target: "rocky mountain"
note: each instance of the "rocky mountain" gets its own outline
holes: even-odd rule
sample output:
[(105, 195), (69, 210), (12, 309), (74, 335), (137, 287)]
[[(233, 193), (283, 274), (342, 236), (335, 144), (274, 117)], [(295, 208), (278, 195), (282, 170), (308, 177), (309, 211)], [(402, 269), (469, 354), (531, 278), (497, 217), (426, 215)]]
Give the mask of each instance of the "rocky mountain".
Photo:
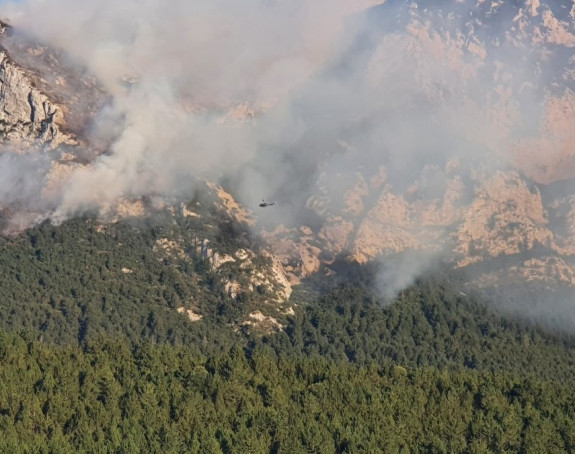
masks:
[[(167, 123), (186, 126), (191, 117), (211, 132), (191, 145), (202, 148), (222, 140), (222, 147), (253, 145), (257, 151), (240, 161), (217, 162), (225, 171), (193, 175), (189, 187), (212, 194), (210, 206), (244, 228), (261, 235), (268, 245), (257, 254), (248, 247), (222, 252), (210, 247), (207, 238), (196, 238), (197, 249), (217, 271), (231, 264), (245, 270), (244, 283), (229, 278), (225, 285), (232, 299), (244, 291), (267, 287), (277, 303), (288, 300), (292, 285), (317, 273), (336, 274), (338, 262), (380, 263), (382, 292), (392, 295), (421, 273), (440, 262), (469, 273), (470, 282), (492, 288), (508, 283), (536, 283), (546, 290), (554, 285), (575, 288), (575, 155), (573, 130), (575, 106), (575, 7), (573, 1), (439, 1), (429, 5), (417, 1), (390, 0), (348, 16), (329, 57), (313, 73), (289, 91), (276, 91), (267, 103), (237, 100), (211, 105), (185, 93), (181, 86), (165, 95), (179, 110), (166, 110)], [(64, 51), (40, 44), (14, 28), (2, 23), (0, 90), (0, 141), (7, 148), (2, 157), (29, 155), (50, 157), (41, 167), (42, 184), (31, 189), (17, 181), (1, 200), (6, 229), (16, 231), (46, 217), (58, 219), (63, 184), (71, 174), (82, 179), (82, 170), (94, 166), (101, 170), (116, 165), (127, 178), (144, 175), (146, 183), (106, 198), (106, 204), (96, 205), (90, 197), (85, 209), (99, 209), (103, 220), (111, 223), (121, 217), (142, 215), (159, 206), (186, 206), (185, 216), (197, 216), (188, 205), (179, 205), (192, 192), (161, 194), (166, 175), (152, 173), (166, 155), (149, 164), (139, 155), (121, 154), (118, 145), (139, 148), (148, 131), (131, 131), (141, 123), (159, 131), (155, 140), (141, 147), (148, 152), (164, 140), (178, 145), (188, 137), (176, 139), (163, 123), (147, 122), (148, 110), (102, 115), (136, 98), (145, 83), (136, 77), (122, 76), (114, 91)], [(258, 211), (250, 196), (264, 187), (279, 203), (266, 212)], [(183, 254), (177, 238), (165, 238), (157, 243), (157, 250), (169, 257)], [(230, 140), (210, 129), (212, 124), (226, 125)], [(260, 133), (268, 121), (279, 134)], [(42, 203), (25, 203), (32, 192)], [(252, 314), (255, 321), (268, 317), (261, 312)], [(263, 256), (265, 266), (252, 266)], [(182, 162), (169, 163), (175, 172)], [(209, 162), (209, 151), (201, 157)]]
[[(413, 276), (437, 261), (448, 261), (455, 268), (467, 270), (476, 282), (502, 285), (510, 281), (539, 283), (547, 288), (556, 284), (574, 286), (573, 235), (573, 197), (575, 172), (573, 166), (574, 87), (575, 9), (573, 2), (510, 2), (468, 1), (424, 3), (388, 0), (359, 17), (350, 51), (323, 73), (323, 80), (340, 80), (344, 77), (356, 78), (357, 99), (380, 96), (384, 101), (346, 123), (328, 145), (338, 157), (322, 161), (305, 206), (325, 220), (313, 230), (303, 228), (277, 229), (269, 234), (275, 249), (295, 279), (320, 270), (341, 256), (362, 263), (375, 260), (387, 261), (405, 251), (415, 252), (417, 259), (403, 271)], [(378, 154), (370, 150), (375, 139), (380, 139)], [(321, 107), (329, 111), (337, 104), (329, 100)], [(395, 130), (399, 129), (407, 140), (399, 141)], [(352, 66), (351, 76), (340, 68)]]

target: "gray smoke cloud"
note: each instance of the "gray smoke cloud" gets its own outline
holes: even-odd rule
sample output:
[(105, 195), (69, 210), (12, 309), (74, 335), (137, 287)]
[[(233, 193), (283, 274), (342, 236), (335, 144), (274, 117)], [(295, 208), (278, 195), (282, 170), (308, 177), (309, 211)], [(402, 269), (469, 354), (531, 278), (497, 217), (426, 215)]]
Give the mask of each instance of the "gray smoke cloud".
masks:
[[(488, 2), (442, 2), (432, 14), (407, 4), (400, 16), (390, 0), (382, 7), (366, 10), (375, 2), (335, 0), (208, 1), (112, 0), (31, 0), (0, 6), (2, 13), (18, 29), (66, 52), (70, 59), (83, 65), (101, 82), (112, 98), (86, 133), (110, 146), (88, 166), (78, 166), (43, 191), (48, 182), (49, 158), (2, 155), (0, 200), (3, 204), (26, 203), (36, 210), (43, 206), (47, 217), (59, 220), (86, 209), (109, 210), (120, 198), (185, 195), (195, 176), (225, 180), (242, 202), (253, 207), (262, 197), (279, 202), (275, 209), (260, 214), (263, 226), (310, 224), (317, 232), (330, 216), (339, 216), (347, 210), (346, 190), (356, 184), (358, 172), (369, 183), (385, 168), (387, 189), (417, 207), (428, 201), (445, 199), (454, 180), (450, 167), (455, 165), (462, 185), (455, 208), (463, 209), (475, 198), (477, 189), (499, 171), (518, 168), (537, 181), (552, 180), (560, 165), (564, 130), (552, 130), (557, 121), (543, 101), (564, 77), (564, 69), (548, 57), (545, 45), (519, 39), (537, 35), (529, 18), (541, 13), (534, 1), (513, 18), (505, 8), (490, 13)], [(436, 263), (454, 245), (440, 235), (425, 236), (426, 224), (417, 218), (407, 228), (420, 243), (415, 251), (381, 273), (381, 292), (389, 297)], [(575, 41), (567, 26), (547, 20), (542, 28), (552, 45), (570, 47)], [(548, 162), (533, 151), (556, 140)], [(441, 211), (433, 228), (439, 230), (451, 227)], [(518, 39), (506, 41), (508, 24), (513, 23)], [(323, 190), (328, 201), (319, 209), (313, 209)], [(22, 175), (40, 174), (33, 184), (23, 183)], [(557, 306), (559, 312), (572, 311), (570, 304)], [(500, 39), (501, 45), (483, 45)]]

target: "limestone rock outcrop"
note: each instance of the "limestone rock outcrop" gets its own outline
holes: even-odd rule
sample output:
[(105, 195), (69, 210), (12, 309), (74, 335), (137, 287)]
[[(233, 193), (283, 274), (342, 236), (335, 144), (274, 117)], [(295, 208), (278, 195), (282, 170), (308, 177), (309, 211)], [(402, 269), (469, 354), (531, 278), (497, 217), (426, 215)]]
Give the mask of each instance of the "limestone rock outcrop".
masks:
[(84, 132), (91, 117), (95, 115), (108, 99), (95, 79), (85, 75), (81, 68), (60, 62), (62, 57), (54, 50), (12, 32), (11, 27), (0, 21), (0, 142), (12, 145), (17, 148), (27, 148), (34, 147), (52, 149), (62, 145), (74, 146), (83, 140)]

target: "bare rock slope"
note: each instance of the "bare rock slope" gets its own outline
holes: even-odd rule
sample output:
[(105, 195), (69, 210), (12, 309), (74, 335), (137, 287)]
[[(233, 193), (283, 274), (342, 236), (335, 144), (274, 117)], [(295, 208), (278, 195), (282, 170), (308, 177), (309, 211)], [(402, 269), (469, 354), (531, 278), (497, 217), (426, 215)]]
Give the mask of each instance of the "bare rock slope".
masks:
[[(439, 2), (431, 6), (422, 2), (389, 0), (368, 12), (368, 20), (379, 25), (378, 32), (369, 34), (370, 47), (361, 57), (347, 56), (358, 67), (357, 76), (371, 93), (397, 102), (373, 112), (381, 117), (380, 128), (403, 116), (414, 123), (404, 126), (407, 135), (425, 134), (420, 109), (426, 109), (425, 120), (448, 138), (417, 145), (429, 151), (430, 159), (409, 152), (410, 141), (381, 150), (379, 160), (372, 158), (366, 163), (361, 142), (351, 143), (342, 135), (332, 147), (343, 155), (353, 177), (323, 176), (320, 170), (316, 185), (310, 192), (307, 207), (322, 217), (324, 223), (312, 232), (301, 228), (271, 232), (275, 249), (286, 265), (300, 277), (329, 264), (339, 256), (362, 263), (408, 251), (420, 252), (422, 257), (440, 257), (458, 268), (481, 269), (484, 277), (491, 273), (490, 279), (478, 278), (482, 283), (509, 280), (574, 285), (575, 203), (575, 95), (575, 5), (572, 1), (472, 2)], [(398, 176), (398, 166), (389, 155), (399, 157), (406, 172)], [(387, 89), (392, 82), (401, 88), (401, 96)], [(386, 129), (378, 136), (392, 135), (394, 131)], [(505, 258), (505, 267), (494, 266)], [(497, 273), (487, 271), (491, 262)], [(374, 122), (373, 115), (362, 123)]]

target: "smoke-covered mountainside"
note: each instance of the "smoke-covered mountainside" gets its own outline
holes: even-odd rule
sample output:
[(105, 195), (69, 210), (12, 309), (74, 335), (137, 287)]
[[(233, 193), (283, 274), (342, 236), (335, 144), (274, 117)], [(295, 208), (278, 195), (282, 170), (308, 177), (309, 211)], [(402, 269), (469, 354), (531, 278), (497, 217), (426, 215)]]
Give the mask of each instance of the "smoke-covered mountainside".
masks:
[[(276, 198), (287, 192), (287, 204), (297, 199), (298, 211), (296, 226), (269, 227), (271, 243), (295, 278), (328, 268), (331, 261), (343, 256), (361, 263), (375, 260), (383, 264), (379, 287), (384, 294), (393, 295), (414, 278), (443, 260), (467, 271), (471, 283), (500, 296), (500, 307), (514, 314), (568, 328), (573, 322), (573, 207), (574, 179), (573, 160), (575, 15), (572, 2), (386, 2), (349, 20), (346, 47), (290, 101), (300, 129), (305, 125), (295, 146), (306, 151), (295, 152), (291, 146), (282, 156), (298, 184), (296, 191), (279, 187)], [(549, 299), (544, 295), (551, 289), (559, 290), (563, 296)], [(310, 229), (302, 229), (297, 223), (309, 220)]]
[[(420, 276), (441, 265), (467, 274), (460, 291), (483, 289), (499, 308), (538, 324), (571, 332), (575, 319), (572, 290), (575, 286), (572, 151), (574, 14), (570, 2), (442, 2), (431, 5), (389, 1), (376, 6), (360, 3), (325, 16), (304, 2), (265, 6), (250, 4), (246, 12), (216, 7), (212, 10), (178, 4), (152, 29), (132, 23), (132, 13), (144, 23), (156, 13), (153, 0), (144, 8), (102, 9), (90, 4), (78, 7), (61, 0), (75, 25), (63, 28), (62, 17), (38, 10), (33, 1), (4, 6), (12, 25), (1, 24), (1, 103), (0, 205), (4, 233), (17, 234), (48, 219), (56, 224), (88, 214), (109, 227), (126, 218), (172, 213), (194, 222), (194, 233), (158, 238), (155, 250), (181, 258), (200, 253), (214, 269), (238, 268), (240, 275), (221, 270), (225, 291), (235, 299), (254, 290), (270, 289), (269, 299), (280, 305), (288, 300), (294, 284), (318, 274), (347, 279), (348, 263), (372, 263), (377, 271), (373, 290), (388, 300)], [(262, 246), (217, 250), (210, 247), (210, 218), (188, 205), (199, 194), (231, 224), (226, 236), (245, 235), (261, 238)], [(214, 31), (191, 29), (209, 16)], [(258, 310), (251, 315), (273, 325), (275, 318)], [(309, 27), (320, 18), (328, 25), (322, 33)], [(183, 33), (176, 44), (165, 25)], [(259, 38), (267, 33), (277, 39), (272, 47)], [(261, 198), (278, 203), (262, 208), (257, 206)], [(298, 40), (286, 38), (298, 30)]]
[[(234, 5), (177, 2), (158, 17), (158, 2), (121, 7), (58, 0), (54, 15), (30, 0), (2, 6), (10, 25), (2, 25), (0, 96), (1, 107), (0, 205), (5, 233), (19, 232), (48, 219), (56, 223), (92, 212), (103, 222), (113, 222), (127, 215), (142, 215), (161, 206), (179, 207), (205, 188), (206, 180), (219, 192), (223, 209), (244, 217), (251, 234), (262, 235), (276, 273), (287, 288), (316, 273), (333, 274), (339, 262), (378, 263), (377, 292), (389, 298), (442, 262), (469, 275), (465, 288), (483, 288), (503, 310), (547, 326), (572, 332), (575, 321), (572, 290), (575, 286), (573, 153), (575, 13), (572, 2), (550, 1), (492, 2), (445, 1), (426, 4), (414, 1), (359, 2), (271, 4), (250, 3), (240, 10)], [(278, 203), (265, 209), (257, 206), (261, 198)]]

